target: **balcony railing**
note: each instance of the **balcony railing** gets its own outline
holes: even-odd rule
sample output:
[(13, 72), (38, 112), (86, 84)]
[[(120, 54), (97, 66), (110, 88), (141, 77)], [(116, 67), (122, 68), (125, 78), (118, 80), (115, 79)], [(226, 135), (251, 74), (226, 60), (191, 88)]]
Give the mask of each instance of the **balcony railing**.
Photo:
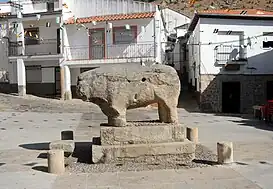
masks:
[(214, 50), (215, 52), (215, 57), (216, 63), (220, 64), (224, 64), (234, 62), (243, 62), (247, 61), (247, 49), (243, 46), (225, 45), (218, 45), (220, 46), (216, 46)]
[(50, 12), (54, 11), (61, 10), (62, 6), (61, 7), (61, 2), (58, 0), (44, 1), (46, 0), (11, 0), (11, 5), (13, 5), (11, 9), (12, 14), (17, 14), (18, 5), (21, 5), (23, 10), (24, 15), (25, 14), (43, 12)]
[[(27, 45), (25, 45), (25, 53), (24, 55), (28, 56), (47, 55), (55, 55), (60, 54), (60, 43), (55, 39), (45, 39), (37, 42), (37, 44)], [(20, 42), (9, 42), (9, 56), (19, 56), (23, 54), (18, 53), (19, 48), (22, 48), (22, 46)]]
[(84, 46), (73, 47), (69, 46), (64, 47), (64, 51), (65, 55), (64, 56), (66, 60), (82, 60), (115, 59), (119, 59), (140, 58), (151, 58), (155, 56), (155, 50), (154, 43), (146, 43), (144, 44), (120, 44), (108, 45)]

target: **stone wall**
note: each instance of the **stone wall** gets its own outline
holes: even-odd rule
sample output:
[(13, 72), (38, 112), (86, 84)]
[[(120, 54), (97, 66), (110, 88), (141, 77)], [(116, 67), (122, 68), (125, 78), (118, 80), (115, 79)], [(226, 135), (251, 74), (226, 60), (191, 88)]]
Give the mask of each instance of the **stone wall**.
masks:
[(252, 113), (252, 105), (262, 104), (266, 103), (267, 93), (267, 81), (273, 81), (273, 75), (200, 75), (201, 80), (200, 107), (202, 111), (207, 112), (222, 112), (222, 82), (241, 82), (241, 113)]

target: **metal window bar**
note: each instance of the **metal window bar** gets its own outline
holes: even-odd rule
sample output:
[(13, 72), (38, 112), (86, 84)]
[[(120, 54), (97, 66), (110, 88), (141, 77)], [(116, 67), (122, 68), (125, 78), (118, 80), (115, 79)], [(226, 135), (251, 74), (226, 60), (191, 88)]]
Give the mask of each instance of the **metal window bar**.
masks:
[[(58, 52), (58, 48), (61, 48), (57, 46), (57, 39), (42, 39), (44, 40), (39, 40), (39, 43), (34, 45), (25, 45), (25, 55), (29, 56), (32, 55), (55, 55), (59, 54)], [(21, 42), (9, 42), (8, 48), (9, 52), (9, 56), (20, 56), (20, 54), (18, 54), (18, 48), (21, 47)]]
[(221, 64), (225, 64), (229, 62), (243, 61), (247, 60), (247, 50), (246, 48), (242, 46), (226, 45), (218, 45), (220, 46), (216, 46), (214, 50), (215, 52), (215, 59), (217, 63)]

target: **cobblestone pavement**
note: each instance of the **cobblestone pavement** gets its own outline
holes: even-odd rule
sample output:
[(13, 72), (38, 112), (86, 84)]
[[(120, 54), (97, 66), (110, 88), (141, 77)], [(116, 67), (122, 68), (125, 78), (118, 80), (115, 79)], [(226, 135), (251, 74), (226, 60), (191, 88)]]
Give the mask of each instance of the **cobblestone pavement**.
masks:
[[(44, 99), (32, 96), (20, 97), (0, 94), (0, 189), (63, 189), (122, 188), (126, 189), (143, 188), (167, 188), (218, 189), (227, 188), (234, 189), (249, 188), (254, 189), (258, 188), (271, 189), (273, 174), (273, 129), (258, 121), (250, 119), (249, 116), (228, 116), (188, 112), (184, 108), (179, 109), (180, 121), (189, 126), (197, 126), (199, 130), (199, 136), (200, 142), (216, 153), (216, 142), (228, 140), (234, 142), (234, 155), (235, 163), (228, 166), (212, 166), (203, 168), (183, 169), (154, 170), (135, 172), (136, 171), (93, 173), (73, 173), (67, 172), (63, 175), (57, 176), (46, 173), (47, 163), (45, 155), (50, 141), (59, 139), (61, 130), (73, 129), (77, 141), (88, 141), (94, 136), (99, 136), (99, 124), (106, 121), (106, 117), (102, 114), (97, 106), (76, 100), (63, 102), (58, 100)], [(141, 108), (143, 109), (129, 111), (128, 120), (157, 119), (157, 108)]]

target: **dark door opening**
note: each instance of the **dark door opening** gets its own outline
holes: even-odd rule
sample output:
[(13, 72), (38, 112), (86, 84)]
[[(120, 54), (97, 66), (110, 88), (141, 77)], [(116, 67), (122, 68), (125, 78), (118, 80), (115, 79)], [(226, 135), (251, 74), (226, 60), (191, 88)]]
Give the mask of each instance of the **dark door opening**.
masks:
[(222, 112), (225, 113), (240, 113), (240, 82), (223, 82), (222, 85)]
[(273, 100), (273, 81), (267, 81), (267, 87), (266, 85), (267, 89), (266, 88), (267, 92), (266, 90), (267, 93), (267, 100)]
[(61, 35), (60, 37), (61, 34), (60, 29), (57, 29), (57, 54), (60, 54), (61, 52)]
[(61, 92), (60, 77), (60, 67), (55, 67), (55, 95), (57, 96), (61, 96)]

